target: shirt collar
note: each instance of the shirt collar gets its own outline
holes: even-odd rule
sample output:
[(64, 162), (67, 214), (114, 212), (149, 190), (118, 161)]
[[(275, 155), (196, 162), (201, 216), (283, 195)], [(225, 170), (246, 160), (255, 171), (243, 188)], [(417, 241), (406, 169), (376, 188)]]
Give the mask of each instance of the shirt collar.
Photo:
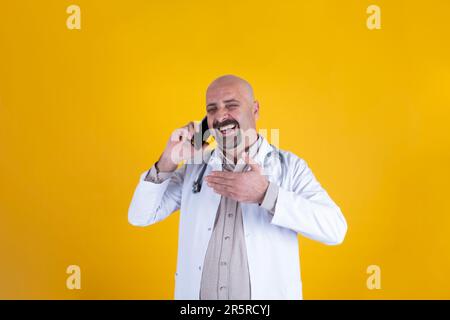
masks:
[[(261, 166), (263, 166), (265, 157), (270, 151), (270, 145), (266, 139), (262, 135), (258, 135), (258, 138), (256, 142), (250, 146), (249, 150), (249, 154), (252, 159)], [(214, 170), (222, 171), (222, 162), (223, 164), (221, 152), (216, 147), (208, 161), (208, 165), (212, 166)]]

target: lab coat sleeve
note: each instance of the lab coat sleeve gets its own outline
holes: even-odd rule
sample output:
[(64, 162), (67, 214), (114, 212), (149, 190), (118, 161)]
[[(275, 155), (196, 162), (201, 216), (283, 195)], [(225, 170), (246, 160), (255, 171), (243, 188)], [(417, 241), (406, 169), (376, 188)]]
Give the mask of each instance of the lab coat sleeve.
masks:
[(340, 209), (333, 201), (322, 187), (315, 177), (305, 161), (297, 157), (291, 163), (288, 167), (288, 174), (292, 175), (291, 190), (280, 186), (274, 216), (271, 221), (272, 224), (291, 229), (299, 233), (308, 238), (319, 241), (328, 245), (337, 245), (343, 242), (347, 229), (347, 223)]
[(148, 172), (146, 172), (141, 174), (139, 182), (134, 192), (128, 212), (128, 219), (129, 223), (135, 226), (147, 226), (155, 223), (161, 221), (180, 208), (182, 188), (186, 169), (186, 165), (179, 168), (167, 179), (159, 183), (144, 180)]

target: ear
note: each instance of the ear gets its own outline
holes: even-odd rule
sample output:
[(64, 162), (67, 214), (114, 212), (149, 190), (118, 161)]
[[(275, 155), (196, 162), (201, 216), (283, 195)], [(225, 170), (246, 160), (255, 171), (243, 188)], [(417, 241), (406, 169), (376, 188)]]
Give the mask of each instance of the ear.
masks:
[(256, 99), (253, 103), (253, 113), (255, 117), (255, 119), (256, 121), (259, 117), (259, 103)]

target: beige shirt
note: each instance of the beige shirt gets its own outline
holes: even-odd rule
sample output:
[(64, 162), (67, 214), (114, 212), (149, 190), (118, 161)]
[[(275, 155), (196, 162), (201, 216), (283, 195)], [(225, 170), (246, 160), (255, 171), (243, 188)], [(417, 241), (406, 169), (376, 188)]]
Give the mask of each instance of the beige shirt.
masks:
[[(242, 212), (240, 203), (230, 198), (222, 196), (220, 202), (215, 221), (214, 226), (207, 250), (203, 266), (199, 297), (202, 300), (247, 300), (251, 299), (251, 288), (245, 239), (245, 235), (242, 216)], [(278, 192), (278, 186), (270, 181), (270, 183), (261, 206), (267, 210), (272, 214), (274, 214)], [(247, 165), (241, 164), (236, 164), (227, 160), (221, 153), (222, 165), (224, 171), (242, 172), (248, 169)], [(170, 177), (171, 173), (157, 172), (154, 165), (145, 179), (149, 181), (159, 183)], [(253, 158), (257, 153), (262, 140), (260, 137), (249, 149), (249, 155)]]

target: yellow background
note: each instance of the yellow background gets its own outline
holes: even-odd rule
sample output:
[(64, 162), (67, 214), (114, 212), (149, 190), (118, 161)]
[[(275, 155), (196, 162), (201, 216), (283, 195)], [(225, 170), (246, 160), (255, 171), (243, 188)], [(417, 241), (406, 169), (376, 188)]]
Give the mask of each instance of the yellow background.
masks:
[[(2, 0), (0, 4), (0, 298), (50, 299), (120, 298), (171, 299), (173, 295), (178, 233), (178, 212), (155, 226), (135, 228), (127, 223), (127, 209), (140, 174), (151, 166), (162, 151), (171, 131), (193, 119), (200, 120), (204, 113), (204, 92), (209, 82), (221, 74), (234, 73), (251, 81), (261, 105), (259, 128), (280, 129), (280, 147), (304, 158), (327, 191), (342, 209), (350, 227), (344, 244), (333, 248), (300, 237), (303, 286), (305, 299), (330, 299), (450, 298), (450, 208), (449, 204), (450, 156), (450, 49), (449, 0), (414, 1), (262, 1), (154, 1), (142, 0), (112, 1)], [(372, 3), (381, 6), (382, 29), (370, 31), (366, 26), (366, 7)], [(66, 267), (72, 264), (81, 266), (81, 290), (66, 290)], [(366, 268), (373, 264), (381, 266), (381, 290), (366, 289)], [(81, 30), (68, 30), (66, 8), (74, 3), (81, 7)]]

